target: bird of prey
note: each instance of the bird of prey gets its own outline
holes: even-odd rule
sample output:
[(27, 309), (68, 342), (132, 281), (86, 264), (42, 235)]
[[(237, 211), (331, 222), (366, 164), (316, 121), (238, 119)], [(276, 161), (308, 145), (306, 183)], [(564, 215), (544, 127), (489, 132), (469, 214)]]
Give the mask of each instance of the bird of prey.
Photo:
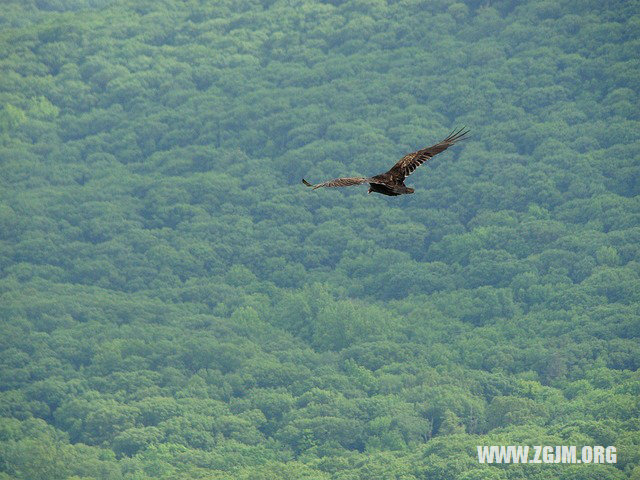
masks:
[(303, 184), (314, 189), (314, 190), (322, 187), (341, 187), (357, 185), (369, 183), (369, 188), (368, 193), (374, 192), (391, 196), (395, 196), (414, 193), (414, 189), (406, 186), (404, 183), (405, 178), (411, 174), (414, 170), (437, 154), (445, 150), (460, 140), (462, 140), (469, 130), (464, 130), (464, 127), (459, 130), (452, 131), (443, 141), (431, 146), (406, 155), (401, 159), (387, 172), (371, 177), (348, 177), (338, 178), (314, 185), (302, 179)]

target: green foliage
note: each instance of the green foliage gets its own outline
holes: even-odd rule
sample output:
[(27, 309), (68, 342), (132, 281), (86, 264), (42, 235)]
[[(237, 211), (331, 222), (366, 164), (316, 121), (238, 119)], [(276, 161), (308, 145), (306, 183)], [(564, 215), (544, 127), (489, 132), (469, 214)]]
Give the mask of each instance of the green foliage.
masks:
[[(637, 2), (387, 1), (382, 0), (161, 2), (129, 0), (7, 0), (0, 17), (0, 479), (373, 479), (640, 478), (640, 345), (640, 130), (637, 44), (639, 17)], [(361, 188), (311, 192), (298, 182), (383, 171), (404, 154), (437, 141), (453, 127), (467, 124), (471, 137), (435, 158), (407, 180), (417, 193), (396, 199), (367, 194)], [(619, 459), (615, 465), (479, 465), (475, 445), (616, 445)]]

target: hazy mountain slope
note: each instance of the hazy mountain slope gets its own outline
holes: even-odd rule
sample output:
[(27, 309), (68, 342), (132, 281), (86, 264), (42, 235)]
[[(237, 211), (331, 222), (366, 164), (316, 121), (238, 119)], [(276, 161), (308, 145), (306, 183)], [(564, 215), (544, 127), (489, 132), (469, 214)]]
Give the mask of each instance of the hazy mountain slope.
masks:
[[(389, 479), (634, 478), (639, 475), (640, 253), (640, 124), (638, 120), (640, 11), (637, 2), (505, 2), (263, 1), (197, 2), (39, 0), (7, 3), (0, 16), (0, 478), (202, 478)], [(406, 180), (417, 192), (399, 199), (366, 194), (365, 187), (311, 192), (298, 182), (385, 171), (404, 154), (441, 140), (454, 126), (469, 126), (471, 138), (442, 153)], [(479, 465), (475, 445), (616, 445), (619, 455), (615, 465)]]

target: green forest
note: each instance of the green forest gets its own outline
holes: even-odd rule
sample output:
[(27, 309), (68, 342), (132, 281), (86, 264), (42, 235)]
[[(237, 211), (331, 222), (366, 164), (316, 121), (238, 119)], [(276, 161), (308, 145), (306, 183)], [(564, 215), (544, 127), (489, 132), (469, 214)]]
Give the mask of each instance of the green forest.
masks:
[[(0, 480), (142, 480), (147, 479), (268, 480), (614, 480), (640, 477), (640, 1), (611, 0), (3, 0), (0, 9)], [(469, 137), (433, 158), (405, 181), (416, 193), (397, 197), (367, 194), (366, 186), (311, 191), (299, 182), (384, 172), (405, 154), (441, 141), (453, 128), (468, 127)], [(478, 461), (477, 445), (616, 446), (617, 462), (594, 464), (483, 464)]]

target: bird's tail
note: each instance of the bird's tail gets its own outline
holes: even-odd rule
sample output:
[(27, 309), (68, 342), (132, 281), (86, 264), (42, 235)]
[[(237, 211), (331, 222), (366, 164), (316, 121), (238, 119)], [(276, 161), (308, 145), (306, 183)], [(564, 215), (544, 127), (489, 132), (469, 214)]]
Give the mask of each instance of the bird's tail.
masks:
[(303, 184), (309, 187), (313, 187), (315, 185), (312, 185), (312, 184), (308, 182), (303, 178), (302, 181)]

